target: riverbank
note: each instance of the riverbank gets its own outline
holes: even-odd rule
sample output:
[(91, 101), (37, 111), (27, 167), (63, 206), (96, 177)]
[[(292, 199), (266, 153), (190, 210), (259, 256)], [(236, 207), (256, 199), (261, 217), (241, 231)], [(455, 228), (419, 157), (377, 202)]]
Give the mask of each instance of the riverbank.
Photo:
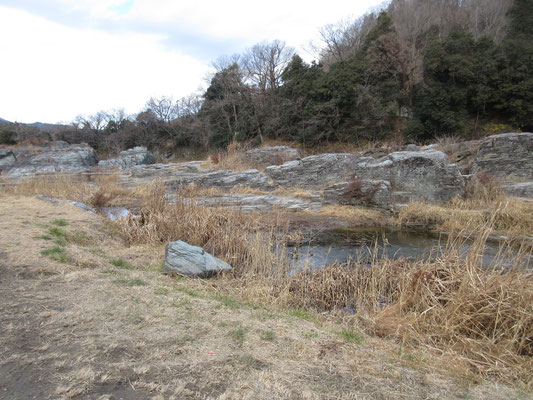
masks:
[(307, 308), (276, 305), (271, 296), (264, 297), (244, 280), (228, 276), (209, 281), (171, 278), (160, 273), (164, 245), (138, 244), (126, 246), (117, 228), (98, 215), (90, 214), (72, 206), (58, 206), (29, 196), (3, 195), (0, 203), (2, 256), (1, 269), (2, 320), (0, 334), (2, 340), (0, 386), (4, 393), (19, 393), (21, 398), (36, 396), (40, 398), (97, 398), (101, 396), (158, 398), (299, 398), (322, 399), (383, 398), (528, 398), (526, 388), (515, 381), (509, 387), (496, 378), (474, 373), (468, 360), (453, 353), (452, 348), (445, 352), (380, 332), (371, 332), (353, 315), (342, 312), (318, 313)]

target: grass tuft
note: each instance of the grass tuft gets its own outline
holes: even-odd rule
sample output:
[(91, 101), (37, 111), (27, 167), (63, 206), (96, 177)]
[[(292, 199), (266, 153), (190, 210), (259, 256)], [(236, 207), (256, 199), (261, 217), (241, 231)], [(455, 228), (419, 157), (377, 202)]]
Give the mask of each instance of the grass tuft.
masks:
[(126, 260), (120, 259), (113, 259), (109, 261), (110, 264), (120, 269), (131, 270), (135, 268), (130, 264), (125, 261)]

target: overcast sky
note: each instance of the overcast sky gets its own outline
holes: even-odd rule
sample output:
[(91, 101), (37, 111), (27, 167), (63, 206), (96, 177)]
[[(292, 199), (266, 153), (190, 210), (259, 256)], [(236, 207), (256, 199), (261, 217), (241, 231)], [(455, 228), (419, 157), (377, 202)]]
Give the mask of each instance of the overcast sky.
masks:
[(304, 52), (310, 40), (316, 40), (319, 28), (347, 17), (357, 17), (384, 0), (271, 0), (262, 2), (239, 0), (34, 0), (0, 0), (0, 117), (11, 121), (28, 122), (69, 122), (80, 114), (87, 115), (98, 111), (122, 108), (128, 113), (137, 113), (150, 97), (171, 96), (176, 99), (205, 87), (204, 78), (209, 70), (209, 63), (219, 57), (241, 52), (258, 42), (279, 39), (296, 48), (305, 59), (311, 57)]

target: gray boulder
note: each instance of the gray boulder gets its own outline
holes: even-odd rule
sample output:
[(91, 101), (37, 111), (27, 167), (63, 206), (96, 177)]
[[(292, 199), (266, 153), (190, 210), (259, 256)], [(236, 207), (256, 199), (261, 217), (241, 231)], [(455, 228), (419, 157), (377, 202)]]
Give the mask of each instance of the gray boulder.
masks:
[(345, 181), (353, 178), (358, 159), (354, 154), (321, 154), (307, 157), (300, 160), (287, 162), (279, 166), (271, 166), (265, 169), (265, 174), (277, 185), (284, 187), (290, 187), (313, 188), (325, 186), (328, 183)]
[(99, 168), (106, 169), (128, 169), (140, 165), (147, 165), (154, 164), (156, 160), (153, 154), (147, 150), (147, 148), (142, 146), (138, 146), (121, 152), (118, 158), (116, 159), (103, 160), (98, 163)]
[(509, 181), (529, 181), (533, 180), (533, 133), (507, 133), (490, 136), (484, 139), (472, 165), (472, 172), (475, 173), (483, 171), (500, 178)]
[(392, 210), (392, 194), (390, 182), (381, 180), (370, 180), (356, 179), (349, 182), (345, 182), (334, 184), (324, 189), (323, 194), (323, 201), (327, 204), (335, 203), (347, 205), (373, 206), (378, 208)]
[(0, 149), (0, 171), (14, 165), (16, 161), (16, 157), (13, 151), (5, 149)]
[(227, 263), (219, 259), (214, 257), (199, 247), (190, 245), (182, 241), (169, 242), (166, 247), (163, 271), (167, 273), (171, 273), (188, 276), (208, 276), (218, 272), (232, 270), (232, 267)]
[(533, 198), (533, 182), (523, 182), (519, 183), (503, 185), (504, 192), (510, 196), (516, 197), (527, 198)]
[(392, 189), (396, 192), (401, 193), (403, 198), (410, 201), (422, 201), (445, 202), (456, 196), (463, 196), (465, 183), (458, 167), (449, 163), (448, 157), (442, 152), (433, 150), (421, 152), (411, 152), (407, 151), (391, 153), (387, 156), (377, 160), (371, 159), (361, 159), (355, 170), (355, 175), (360, 179), (382, 180), (390, 182)]
[(65, 142), (58, 142), (57, 147), (55, 143), (51, 143), (48, 147), (44, 147), (37, 149), (27, 150), (23, 149), (17, 153), (17, 159), (7, 174), (12, 177), (19, 177), (28, 175), (48, 173), (76, 173), (89, 171), (99, 162), (95, 150), (85, 144), (75, 145), (70, 145)]
[(246, 151), (244, 155), (247, 161), (256, 165), (266, 166), (283, 164), (288, 161), (299, 160), (301, 156), (298, 150), (287, 146), (273, 146), (267, 147), (258, 148)]

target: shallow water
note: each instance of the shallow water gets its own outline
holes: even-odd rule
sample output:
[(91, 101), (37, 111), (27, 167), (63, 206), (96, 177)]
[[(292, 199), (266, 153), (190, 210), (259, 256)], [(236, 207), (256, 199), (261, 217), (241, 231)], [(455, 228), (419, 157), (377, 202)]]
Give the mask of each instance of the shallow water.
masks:
[(130, 215), (130, 211), (128, 209), (121, 207), (104, 207), (99, 210), (104, 214), (104, 215), (112, 221), (114, 221), (120, 218), (128, 217)]
[[(308, 267), (313, 268), (319, 268), (332, 263), (345, 263), (350, 260), (355, 261), (369, 262), (373, 257), (379, 258), (386, 257), (392, 259), (404, 258), (412, 261), (434, 259), (445, 251), (448, 238), (427, 230), (405, 229), (400, 230), (395, 229), (358, 228), (356, 229), (339, 229), (319, 232), (306, 243), (295, 245), (289, 247), (291, 264), (297, 269)], [(516, 254), (513, 250), (501, 248), (500, 243), (493, 241), (487, 241), (481, 259), (482, 265), (487, 268), (498, 265), (509, 266), (516, 262)], [(464, 241), (459, 248), (461, 256), (465, 257), (471, 249), (472, 242)], [(520, 257), (520, 263), (529, 267), (533, 266), (533, 255), (529, 254)]]

